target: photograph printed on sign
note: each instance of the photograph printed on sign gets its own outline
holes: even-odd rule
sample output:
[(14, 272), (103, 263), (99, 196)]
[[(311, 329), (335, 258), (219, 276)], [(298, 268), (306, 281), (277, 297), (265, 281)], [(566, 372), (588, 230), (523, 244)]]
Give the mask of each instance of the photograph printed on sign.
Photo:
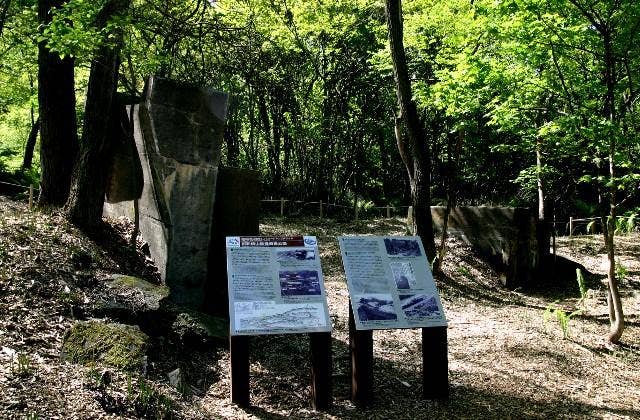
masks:
[(356, 303), (358, 316), (361, 322), (374, 321), (382, 321), (397, 320), (397, 314), (394, 306), (393, 297), (389, 294), (369, 294), (359, 296)]
[(442, 314), (437, 302), (435, 296), (423, 294), (417, 294), (413, 295), (399, 295), (400, 303), (404, 313), (409, 320), (421, 320), (429, 318), (440, 318)]
[(446, 320), (435, 283), (420, 238), (415, 236), (380, 236), (350, 237), (344, 236), (338, 238), (343, 261), (356, 329), (360, 330), (446, 326)]
[(416, 240), (412, 239), (385, 238), (384, 241), (385, 247), (388, 255), (392, 256), (413, 257), (418, 257), (422, 255), (419, 244)]
[(281, 296), (288, 296), (321, 295), (321, 290), (318, 273), (316, 271), (308, 270), (301, 270), (299, 271), (280, 271), (279, 274)]
[(417, 280), (416, 282), (415, 274), (413, 270), (410, 262), (406, 261), (396, 261), (389, 264), (390, 265), (397, 288), (398, 289), (403, 290), (414, 289), (416, 286)]
[(311, 261), (315, 260), (315, 250), (311, 249), (296, 249), (292, 250), (287, 250), (277, 251), (277, 259), (279, 262), (296, 261)]

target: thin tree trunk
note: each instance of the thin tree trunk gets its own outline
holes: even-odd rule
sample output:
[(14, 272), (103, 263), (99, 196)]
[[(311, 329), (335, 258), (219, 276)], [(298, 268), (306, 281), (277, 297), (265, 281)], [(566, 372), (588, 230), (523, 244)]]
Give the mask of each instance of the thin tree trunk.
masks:
[[(123, 111), (121, 104), (116, 104), (114, 100), (117, 86), (119, 65), (120, 65), (119, 53), (121, 45), (122, 33), (116, 33), (116, 43), (102, 45), (92, 61), (88, 89), (80, 154), (73, 175), (73, 181), (68, 202), (65, 207), (67, 218), (73, 223), (87, 231), (93, 230), (101, 224), (106, 184), (108, 163), (111, 159), (112, 148), (108, 137), (121, 135), (119, 131), (123, 129), (120, 123), (120, 118)], [(129, 6), (130, 0), (112, 0), (104, 6), (102, 19), (97, 26), (102, 28), (112, 16), (122, 13)]]
[(424, 126), (419, 117), (416, 106), (412, 98), (411, 87), (403, 42), (402, 11), (400, 0), (385, 0), (385, 7), (386, 20), (388, 31), (391, 55), (393, 66), (398, 106), (406, 131), (406, 139), (402, 135), (399, 140), (403, 143), (399, 152), (407, 151), (410, 158), (404, 161), (408, 171), (412, 173), (411, 191), (416, 233), (421, 237), (428, 257), (430, 261), (434, 259), (436, 254), (430, 206), (430, 198), (431, 170), (430, 153)]
[(22, 166), (22, 169), (25, 170), (31, 169), (34, 151), (37, 140), (39, 130), (40, 126), (40, 120), (38, 117), (33, 123), (26, 143), (25, 148)]
[[(609, 135), (609, 142), (609, 215), (605, 230), (605, 242), (609, 263), (608, 276), (610, 312), (614, 318), (611, 324), (608, 339), (610, 343), (618, 343), (625, 327), (623, 309), (616, 276), (615, 263), (615, 248), (614, 244), (617, 201), (617, 190), (615, 177), (616, 173), (615, 164), (617, 144), (615, 135)], [(608, 28), (600, 31), (603, 39), (605, 66), (605, 81), (607, 92), (605, 101), (604, 114), (612, 124), (616, 122), (615, 91), (615, 85), (617, 80), (615, 55), (611, 37), (611, 33)]]
[(536, 140), (536, 171), (538, 194), (538, 219), (541, 223), (545, 221), (545, 211), (544, 194), (542, 174), (542, 160), (541, 143), (541, 139), (538, 137)]
[(448, 136), (447, 153), (448, 158), (447, 167), (447, 203), (443, 220), (443, 226), (441, 236), (441, 241), (439, 249), (437, 264), (434, 265), (434, 271), (440, 270), (446, 254), (446, 241), (448, 234), (448, 229), (449, 219), (452, 209), (456, 205), (457, 193), (455, 186), (457, 180), (458, 164), (461, 145), (464, 139), (464, 131), (460, 130), (458, 133), (457, 140), (454, 153), (451, 140), (451, 136)]
[[(38, 92), (40, 127), (40, 150), (41, 178), (39, 204), (59, 206), (64, 204), (68, 197), (72, 171), (78, 148), (76, 116), (75, 107), (74, 68), (74, 60), (69, 57), (62, 58), (56, 53), (50, 52), (46, 45), (46, 39), (38, 44)], [(41, 25), (47, 25), (51, 20), (51, 15), (53, 10), (62, 6), (66, 2), (62, 0), (38, 0), (38, 17)]]

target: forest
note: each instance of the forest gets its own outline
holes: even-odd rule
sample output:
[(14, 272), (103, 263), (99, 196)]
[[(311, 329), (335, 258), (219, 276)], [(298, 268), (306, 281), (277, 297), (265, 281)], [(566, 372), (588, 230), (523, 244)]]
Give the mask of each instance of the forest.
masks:
[[(53, 269), (55, 252), (23, 267), (17, 261), (40, 248), (27, 249), (39, 235), (47, 247), (70, 247), (60, 269), (78, 289), (76, 298), (68, 278), (43, 294), (57, 296), (66, 327), (82, 305), (74, 300), (85, 292), (85, 306), (95, 303), (81, 271), (104, 277), (112, 258), (143, 277), (149, 274), (144, 255), (95, 257), (79, 269), (76, 249), (95, 249), (77, 235), (109, 236), (113, 248), (120, 227), (103, 227), (102, 211), (114, 147), (114, 130), (126, 105), (141, 103), (150, 76), (226, 92), (229, 97), (220, 164), (259, 172), (264, 215), (278, 215), (279, 202), (320, 203), (321, 229), (302, 218), (301, 225), (332, 246), (341, 229), (354, 233), (405, 234), (396, 222), (412, 206), (413, 233), (421, 237), (439, 285), (445, 292), (445, 308), (463, 319), (483, 319), (483, 328), (496, 322), (489, 302), (498, 301), (507, 316), (519, 317), (530, 331), (532, 308), (546, 309), (545, 318), (556, 315), (565, 332), (570, 318), (580, 319), (585, 338), (578, 349), (564, 347), (564, 356), (591, 352), (606, 361), (614, 357), (618, 374), (638, 364), (638, 347), (623, 341), (637, 339), (637, 270), (637, 223), (640, 207), (640, 2), (629, 0), (0, 0), (0, 204), (2, 208), (0, 245), (0, 313), (19, 304), (2, 300), (22, 282), (33, 285), (32, 273)], [(446, 206), (445, 227), (450, 209), (457, 206), (528, 207), (555, 244), (603, 278), (599, 294), (589, 296), (582, 283), (580, 301), (526, 295), (494, 287), (500, 281), (454, 238), (434, 238), (430, 206)], [(436, 409), (438, 416), (464, 415), (469, 408), (489, 416), (496, 414), (482, 405), (488, 392), (460, 373), (457, 393), (468, 405)], [(612, 402), (580, 403), (566, 409), (565, 415), (638, 415), (638, 404), (624, 398)], [(199, 377), (191, 364), (184, 370), (208, 386), (193, 382), (188, 394), (205, 398), (209, 384), (219, 394), (205, 416), (235, 417), (243, 413), (221, 405), (221, 382)], [(498, 400), (500, 417), (521, 415), (537, 385), (532, 385), (514, 399)], [(141, 416), (137, 406), (104, 399), (99, 405), (107, 412)], [(3, 197), (24, 200), (31, 186), (39, 213), (31, 213)], [(260, 226), (269, 234), (290, 234), (281, 217)], [(406, 336), (392, 336), (394, 354), (387, 365), (398, 368), (397, 349), (408, 348)], [(348, 209), (347, 216), (322, 218), (322, 203)], [(34, 408), (31, 400), (15, 409), (11, 403), (0, 404), (0, 413), (27, 413)], [(361, 222), (356, 215), (379, 216), (375, 208), (386, 208), (388, 221)], [(286, 352), (266, 339), (265, 361)], [(589, 221), (578, 232), (593, 235), (571, 240), (574, 219)], [(535, 407), (551, 416), (563, 407), (560, 402)], [(101, 377), (92, 393), (114, 397)], [(11, 372), (18, 354), (1, 342), (0, 360), (11, 352)], [(157, 377), (164, 377), (174, 359), (158, 361)], [(464, 312), (465, 299), (483, 303), (477, 313)], [(114, 373), (113, 381), (130, 390), (132, 379)], [(275, 413), (285, 417), (290, 405), (271, 402)], [(210, 370), (219, 361), (200, 355), (197, 360)], [(341, 399), (338, 417), (349, 417), (350, 405)], [(548, 395), (573, 392), (564, 381)], [(385, 371), (387, 385), (407, 382)], [(269, 396), (269, 380), (264, 376), (258, 390)], [(638, 377), (631, 376), (632, 396), (639, 393)], [(606, 343), (592, 350), (594, 337), (606, 337)], [(585, 302), (605, 303), (590, 314)], [(453, 353), (463, 359), (464, 347), (456, 342)], [(516, 359), (505, 359), (504, 371), (512, 369)], [(532, 363), (545, 364), (540, 348)], [(55, 406), (58, 413), (83, 411)], [(191, 417), (180, 399), (181, 416)], [(339, 253), (332, 248), (332, 271)], [(513, 388), (520, 380), (511, 376), (508, 385)], [(161, 398), (154, 408), (165, 414)], [(519, 332), (506, 326), (506, 337)], [(607, 385), (597, 382), (598, 396)], [(329, 288), (344, 293), (338, 282)], [(34, 269), (47, 260), (53, 266)], [(586, 254), (600, 257), (586, 262)]]
[[(76, 150), (91, 116), (85, 114), (91, 64), (108, 48), (118, 49), (117, 86), (125, 101), (134, 102), (141, 94), (146, 78), (151, 74), (223, 90), (231, 97), (224, 142), (224, 164), (260, 170), (264, 197), (351, 203), (357, 198), (376, 205), (409, 203), (410, 184), (396, 141), (395, 124), (398, 111), (383, 3), (359, 1), (190, 1), (57, 1), (3, 0), (0, 12), (0, 140), (2, 177), (37, 184), (41, 173), (39, 133), (52, 133), (53, 150)], [(640, 91), (638, 36), (640, 9), (633, 1), (411, 1), (403, 4), (404, 44), (412, 94), (428, 148), (432, 203), (487, 204), (537, 207), (540, 199), (563, 221), (570, 216), (597, 216), (609, 202), (606, 196), (613, 190), (619, 216), (638, 207), (639, 118), (636, 105)], [(44, 76), (60, 87), (49, 106), (69, 121), (60, 128), (48, 128), (39, 111), (38, 86)], [(61, 63), (57, 76), (46, 74), (39, 48)]]

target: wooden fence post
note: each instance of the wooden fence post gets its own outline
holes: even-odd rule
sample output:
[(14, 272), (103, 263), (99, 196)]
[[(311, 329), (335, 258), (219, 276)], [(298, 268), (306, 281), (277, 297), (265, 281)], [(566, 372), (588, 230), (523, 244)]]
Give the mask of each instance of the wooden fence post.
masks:
[(358, 200), (356, 197), (355, 204), (355, 221), (358, 221), (359, 219), (359, 211), (358, 204)]
[(319, 202), (319, 216), (321, 220), (323, 217), (323, 202), (321, 199)]
[(29, 210), (31, 211), (33, 207), (33, 191), (34, 193), (33, 185), (30, 185), (29, 188)]
[(573, 232), (573, 217), (570, 217), (569, 222), (569, 237), (571, 237)]
[(391, 211), (390, 213), (390, 207), (387, 203), (386, 210), (386, 217), (388, 218), (392, 217), (390, 215)]
[(284, 198), (281, 198), (280, 203), (280, 216), (283, 217), (284, 215), (284, 210), (285, 202)]

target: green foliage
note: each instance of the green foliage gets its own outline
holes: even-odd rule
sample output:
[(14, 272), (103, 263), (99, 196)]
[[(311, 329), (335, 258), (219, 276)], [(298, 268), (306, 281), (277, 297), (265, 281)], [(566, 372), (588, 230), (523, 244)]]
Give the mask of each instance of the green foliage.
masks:
[(543, 314), (543, 321), (546, 326), (551, 318), (555, 318), (559, 325), (562, 331), (564, 340), (570, 338), (570, 328), (569, 323), (573, 317), (582, 313), (582, 310), (576, 310), (570, 313), (568, 313), (558, 306), (555, 306), (551, 303), (545, 310)]
[(637, 213), (632, 213), (627, 216), (623, 216), (616, 218), (615, 231), (616, 234), (629, 234), (633, 232), (636, 228), (636, 223)]
[(33, 366), (31, 360), (27, 354), (23, 353), (17, 353), (11, 360), (11, 370), (13, 374), (23, 377), (32, 375), (33, 370)]
[(108, 371), (101, 370), (95, 367), (91, 367), (86, 373), (87, 378), (89, 381), (89, 389), (104, 389), (109, 386), (110, 382), (109, 378), (110, 378)]
[(470, 279), (473, 279), (473, 275), (472, 274), (468, 268), (464, 266), (458, 266), (457, 269), (458, 272), (464, 276)]
[(136, 414), (140, 417), (161, 419), (170, 418), (173, 410), (173, 401), (158, 390), (151, 383), (140, 377), (135, 379), (131, 376), (127, 376), (127, 398), (134, 406)]
[(629, 273), (627, 267), (621, 263), (621, 262), (618, 258), (616, 261), (615, 268), (616, 278), (620, 284), (625, 282), (627, 278)]
[(38, 42), (44, 42), (52, 52), (57, 52), (61, 57), (66, 56), (84, 58), (91, 57), (94, 51), (100, 46), (117, 41), (113, 35), (117, 29), (127, 27), (130, 23), (128, 15), (112, 16), (108, 22), (101, 23), (103, 10), (114, 0), (69, 0), (59, 8), (53, 10), (51, 23), (43, 28), (42, 35), (38, 38)]
[(576, 277), (579, 290), (580, 294), (580, 298), (579, 303), (581, 303), (584, 307), (585, 300), (587, 297), (588, 290), (586, 284), (584, 277), (580, 268), (576, 268)]
[[(13, 2), (0, 44), (0, 169), (12, 173), (19, 167), (31, 120), (31, 109), (37, 117), (37, 42), (41, 41), (58, 54), (76, 57), (78, 109), (82, 110), (89, 64), (98, 45), (108, 42), (115, 29), (126, 29), (119, 88), (134, 97), (141, 95), (145, 79), (151, 74), (212, 87), (231, 93), (223, 151), (223, 164), (257, 169), (262, 175), (264, 196), (348, 204), (356, 196), (368, 203), (362, 211), (391, 202), (406, 206), (409, 189), (394, 135), (396, 104), (382, 2), (336, 0), (331, 2), (239, 0), (211, 3), (197, 0), (154, 2), (134, 0), (127, 15), (113, 17), (102, 30), (96, 21), (107, 0), (71, 0), (53, 13), (50, 25), (38, 25), (35, 0)], [(636, 206), (640, 178), (640, 117), (631, 92), (639, 92), (640, 43), (635, 42), (640, 6), (629, 0), (614, 3), (592, 2), (585, 8), (603, 18), (611, 29), (617, 79), (613, 81), (614, 111), (611, 118), (604, 113), (606, 92), (602, 35), (582, 10), (565, 1), (414, 0), (403, 2), (404, 38), (416, 104), (425, 123), (433, 155), (433, 197), (445, 197), (452, 184), (459, 203), (536, 206), (538, 176), (542, 180), (547, 200), (555, 204), (556, 216), (561, 220), (573, 215), (590, 216), (597, 213), (598, 193), (616, 190), (621, 200), (630, 195), (629, 203)], [(615, 169), (613, 176), (606, 174), (610, 155)], [(456, 172), (448, 166), (452, 153), (458, 163)], [(536, 150), (541, 151), (541, 171), (536, 167)]]

